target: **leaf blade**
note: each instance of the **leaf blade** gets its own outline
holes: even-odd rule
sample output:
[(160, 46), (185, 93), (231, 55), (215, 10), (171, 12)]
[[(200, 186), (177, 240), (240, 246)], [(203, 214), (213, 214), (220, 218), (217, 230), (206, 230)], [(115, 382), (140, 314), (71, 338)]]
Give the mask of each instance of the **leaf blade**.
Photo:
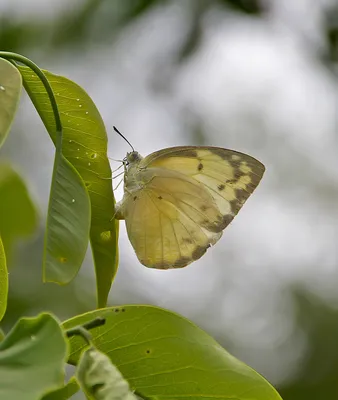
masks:
[[(280, 396), (268, 382), (256, 372), (229, 354), (212, 338), (203, 331), (184, 318), (165, 310), (149, 306), (127, 306), (109, 308), (88, 313), (67, 321), (63, 325), (68, 329), (75, 325), (82, 324), (96, 317), (100, 316), (106, 319), (105, 325), (91, 330), (94, 345), (101, 351), (107, 354), (128, 381), (131, 387), (138, 395), (159, 400), (177, 400), (187, 397), (192, 399), (209, 400), (213, 398), (228, 400), (232, 398), (239, 400), (281, 400)], [(68, 362), (75, 364), (78, 360), (81, 351), (86, 345), (77, 336), (70, 339), (70, 357)]]
[(82, 179), (72, 165), (57, 150), (52, 181), (48, 211), (47, 224), (45, 235), (45, 246), (43, 266), (43, 277), (45, 282), (53, 282), (61, 284), (65, 284), (71, 281), (77, 274), (82, 264), (87, 249), (90, 225), (90, 200)]
[(15, 400), (35, 400), (41, 398), (46, 392), (57, 388), (63, 386), (65, 361), (67, 354), (67, 344), (65, 338), (57, 320), (50, 314), (45, 313), (33, 318), (22, 318), (14, 327), (0, 344), (0, 398)]
[(64, 386), (51, 392), (50, 392), (43, 396), (42, 400), (66, 400), (70, 398), (76, 393), (80, 390), (79, 384), (78, 383), (75, 377), (72, 377)]
[(6, 262), (6, 258), (4, 248), (2, 243), (1, 236), (0, 237), (0, 321), (1, 321), (5, 313), (7, 308), (8, 288), (8, 275)]
[(21, 95), (22, 83), (22, 79), (20, 74), (17, 68), (5, 59), (0, 58), (0, 75), (1, 79), (0, 84), (0, 149), (7, 136), (13, 121), (20, 99)]

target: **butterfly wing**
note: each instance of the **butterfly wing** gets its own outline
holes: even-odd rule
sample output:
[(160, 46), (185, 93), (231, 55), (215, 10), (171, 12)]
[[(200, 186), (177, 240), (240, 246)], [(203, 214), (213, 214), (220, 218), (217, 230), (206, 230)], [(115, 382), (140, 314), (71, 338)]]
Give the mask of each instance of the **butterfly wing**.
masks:
[(228, 225), (260, 182), (265, 170), (264, 165), (253, 157), (242, 153), (222, 148), (214, 147), (202, 147), (184, 146), (164, 149), (153, 153), (143, 159), (140, 164), (140, 168), (159, 168), (174, 171), (188, 176), (201, 183), (206, 190), (210, 193), (223, 216), (224, 224), (223, 230)]
[(141, 263), (148, 267), (163, 269), (183, 267), (200, 258), (211, 244), (215, 243), (222, 236), (223, 223), (222, 216), (211, 195), (203, 189), (203, 185), (187, 176), (171, 171), (160, 169), (152, 169), (151, 171), (145, 170), (140, 173), (140, 178), (143, 182), (147, 182), (142, 189), (135, 191), (124, 198), (121, 212), (126, 222), (128, 236)]
[(148, 267), (163, 269), (183, 267), (200, 258), (211, 244), (215, 244), (222, 234), (223, 229), (229, 224), (258, 184), (265, 170), (263, 164), (248, 155), (226, 149), (213, 147), (187, 147), (166, 148), (149, 155), (140, 162), (133, 176), (133, 188), (130, 192), (126, 186), (125, 196), (119, 211), (126, 221), (128, 236), (141, 263)]

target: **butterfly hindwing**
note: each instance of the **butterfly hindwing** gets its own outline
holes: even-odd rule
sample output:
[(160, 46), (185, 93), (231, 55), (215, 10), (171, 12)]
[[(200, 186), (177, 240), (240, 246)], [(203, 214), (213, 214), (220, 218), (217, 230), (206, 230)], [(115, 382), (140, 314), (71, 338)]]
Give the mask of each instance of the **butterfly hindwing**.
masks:
[[(155, 170), (143, 171), (141, 179), (148, 182), (143, 189), (134, 192), (125, 199), (123, 204), (128, 236), (141, 263), (149, 267), (162, 269), (183, 267), (202, 256), (210, 245), (215, 243), (221, 236), (223, 230), (218, 226), (221, 215), (211, 195), (197, 182), (187, 176), (182, 175), (170, 170)], [(153, 174), (150, 180), (149, 173)]]

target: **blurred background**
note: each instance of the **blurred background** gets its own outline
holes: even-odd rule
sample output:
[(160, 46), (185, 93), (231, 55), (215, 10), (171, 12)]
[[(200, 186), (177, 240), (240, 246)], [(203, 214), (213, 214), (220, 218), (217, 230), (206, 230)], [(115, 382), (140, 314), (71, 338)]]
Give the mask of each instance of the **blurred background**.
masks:
[[(151, 270), (139, 265), (121, 222), (119, 270), (109, 298), (109, 305), (135, 303), (152, 304), (173, 310), (192, 320), (214, 337), (230, 352), (265, 376), (280, 392), (283, 399), (329, 400), (338, 398), (338, 123), (338, 0), (126, 0), (60, 0), (56, 2), (37, 0), (0, 0), (0, 49), (23, 54), (44, 68), (73, 80), (85, 88), (100, 110), (108, 131), (110, 157), (121, 159), (129, 149), (126, 143), (112, 131), (115, 124), (143, 156), (165, 147), (179, 145), (214, 145), (246, 152), (264, 162), (267, 170), (259, 187), (224, 234), (222, 240), (199, 261), (182, 270), (162, 271)], [(21, 315), (34, 315), (43, 310), (51, 310), (62, 320), (95, 307), (95, 281), (90, 251), (84, 267), (74, 282), (66, 287), (40, 283), (44, 225), (53, 163), (54, 148), (25, 92), (18, 113), (7, 142), (0, 152), (0, 161), (8, 161), (21, 174), (36, 205), (40, 218), (35, 234), (16, 243), (10, 262), (10, 297), (4, 327), (7, 331)], [(116, 192), (117, 201), (122, 198), (121, 186)]]

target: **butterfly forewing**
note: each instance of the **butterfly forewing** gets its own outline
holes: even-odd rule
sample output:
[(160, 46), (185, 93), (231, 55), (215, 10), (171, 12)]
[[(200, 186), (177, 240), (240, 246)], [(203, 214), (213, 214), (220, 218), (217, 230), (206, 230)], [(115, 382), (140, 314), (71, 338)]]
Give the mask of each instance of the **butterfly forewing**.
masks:
[(263, 175), (265, 169), (264, 165), (257, 160), (245, 154), (221, 148), (213, 147), (177, 147), (163, 150), (153, 153), (144, 159), (141, 164), (145, 165), (149, 168), (162, 168), (176, 171), (182, 174), (188, 175), (204, 185), (205, 189), (211, 194), (224, 218), (224, 228), (230, 222), (259, 183)]

